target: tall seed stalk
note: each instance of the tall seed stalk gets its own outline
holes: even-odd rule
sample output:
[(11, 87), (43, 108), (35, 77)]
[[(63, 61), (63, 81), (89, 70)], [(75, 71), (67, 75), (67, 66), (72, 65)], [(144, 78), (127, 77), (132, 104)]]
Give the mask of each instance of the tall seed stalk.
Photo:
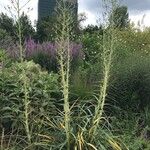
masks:
[[(109, 84), (109, 78), (110, 78), (112, 62), (115, 48), (116, 34), (115, 30), (112, 23), (110, 22), (109, 21), (109, 26), (105, 29), (103, 29), (103, 51), (101, 57), (102, 55), (102, 62), (103, 72), (102, 77), (103, 77), (101, 82), (100, 85), (99, 97), (97, 99), (97, 105), (95, 108), (95, 112), (94, 116), (92, 120), (92, 123), (91, 128), (89, 133), (91, 141), (93, 141), (93, 140), (96, 135), (100, 122), (102, 118), (103, 113), (107, 95), (107, 91)], [(111, 14), (116, 7), (116, 0), (110, 0), (111, 6), (111, 12), (108, 13)], [(103, 0), (104, 5), (107, 5), (108, 0)], [(109, 12), (106, 12), (102, 15), (105, 15)], [(104, 18), (107, 16), (103, 16)], [(107, 11), (106, 9), (105, 11)]]
[(63, 103), (64, 109), (64, 126), (66, 135), (67, 145), (67, 150), (70, 150), (70, 138), (71, 132), (70, 123), (71, 119), (70, 112), (71, 114), (69, 103), (69, 86), (70, 68), (70, 63), (71, 59), (70, 50), (70, 43), (71, 35), (73, 28), (71, 27), (73, 22), (72, 9), (70, 5), (63, 0), (57, 2), (56, 17), (57, 15), (56, 31), (56, 35), (55, 42), (57, 46), (57, 52), (59, 67), (59, 71), (61, 79), (62, 95), (63, 95), (64, 105)]
[[(23, 102), (24, 109), (23, 113), (24, 117), (23, 120), (26, 133), (27, 137), (28, 143), (31, 144), (31, 135), (29, 127), (29, 105), (30, 103), (28, 90), (29, 84), (28, 77), (27, 79), (25, 68), (22, 67), (21, 70), (22, 71), (21, 75), (21, 79), (23, 83), (23, 91), (24, 95)], [(15, 19), (16, 19), (18, 27), (17, 25), (17, 34), (19, 41), (19, 51), (20, 57), (19, 55), (20, 61), (22, 64), (24, 61), (24, 50), (22, 36), (22, 25), (20, 20), (21, 14), (21, 13), (23, 9), (30, 1), (31, 0), (29, 0), (23, 5), (21, 5), (20, 0), (11, 0), (12, 7), (9, 8), (12, 8), (14, 12), (15, 11), (14, 13), (16, 13)], [(10, 11), (11, 13), (11, 10)], [(13, 15), (13, 12), (12, 13)]]

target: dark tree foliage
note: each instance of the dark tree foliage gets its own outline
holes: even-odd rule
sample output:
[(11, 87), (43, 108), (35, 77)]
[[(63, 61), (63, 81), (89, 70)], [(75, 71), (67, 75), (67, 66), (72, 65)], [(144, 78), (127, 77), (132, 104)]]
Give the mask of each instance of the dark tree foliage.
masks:
[[(18, 32), (17, 28), (18, 30), (18, 21), (20, 20), (18, 20), (15, 22), (13, 18), (10, 17), (6, 14), (1, 13), (0, 16), (0, 29), (6, 31), (6, 33), (10, 36), (15, 40), (17, 41), (18, 39), (17, 32)], [(33, 27), (32, 26), (31, 22), (28, 17), (28, 16), (23, 13), (22, 14), (20, 18), (21, 27), (22, 35), (22, 39), (25, 40), (27, 38), (31, 37), (33, 38), (35, 34), (35, 31)]]
[(8, 14), (1, 13), (0, 16), (0, 29), (5, 30), (7, 33), (8, 34), (13, 37), (15, 34), (14, 30), (15, 30), (14, 20), (7, 15)]
[(121, 28), (119, 29), (123, 28), (127, 28), (129, 25), (129, 17), (128, 10), (127, 6), (118, 6), (112, 13), (110, 16), (109, 21), (111, 25), (112, 26), (116, 28)]
[(41, 42), (46, 41), (52, 41), (52, 39), (54, 39), (55, 32), (54, 31), (54, 22), (56, 22), (56, 17), (48, 16), (50, 17), (45, 17), (41, 19), (37, 22), (37, 30), (36, 39)]
[(103, 28), (101, 24), (100, 26), (94, 25), (88, 25), (87, 27), (83, 29), (83, 32), (86, 33), (91, 33), (91, 34), (95, 32), (99, 32), (102, 36), (103, 32)]
[[(35, 34), (35, 29), (34, 29), (28, 16), (24, 13), (23, 12), (20, 18), (21, 27), (22, 35), (23, 40), (25, 40), (25, 39), (30, 37), (33, 38), (34, 38)], [(18, 25), (18, 21), (20, 20), (18, 20), (15, 25), (16, 29), (19, 27), (17, 27)]]

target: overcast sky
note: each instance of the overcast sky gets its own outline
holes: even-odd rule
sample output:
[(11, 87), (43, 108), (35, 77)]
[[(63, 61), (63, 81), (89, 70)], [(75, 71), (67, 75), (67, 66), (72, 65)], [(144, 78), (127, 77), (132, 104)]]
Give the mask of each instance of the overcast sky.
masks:
[[(148, 26), (150, 26), (150, 0), (120, 0), (120, 3), (127, 5), (128, 7), (131, 21), (135, 22), (137, 24), (138, 21), (142, 22), (144, 15), (144, 18), (143, 25)], [(87, 20), (85, 23), (86, 25), (89, 24), (96, 24), (100, 17), (101, 11), (103, 9), (99, 8), (101, 7), (101, 1), (103, 0), (78, 0), (79, 4), (79, 13), (84, 12), (86, 15), (88, 19)], [(30, 18), (32, 21), (37, 20), (37, 12), (38, 0), (31, 0), (29, 6), (33, 8), (33, 9), (29, 14)], [(8, 5), (10, 0), (0, 0), (0, 9), (1, 13), (3, 11), (4, 13), (4, 6)], [(22, 3), (26, 2), (28, 0), (21, 0)]]

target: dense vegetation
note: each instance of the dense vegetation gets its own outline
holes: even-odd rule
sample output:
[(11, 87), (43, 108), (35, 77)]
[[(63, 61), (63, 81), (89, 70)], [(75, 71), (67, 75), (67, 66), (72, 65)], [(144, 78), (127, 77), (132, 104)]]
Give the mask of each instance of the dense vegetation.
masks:
[[(84, 29), (75, 29), (72, 27), (73, 21), (68, 6), (59, 4), (56, 13), (57, 17), (54, 19), (44, 18), (46, 19), (37, 23), (37, 31), (32, 27), (31, 22), (24, 13), (15, 20), (5, 14), (0, 14), (0, 150), (60, 150), (58, 149), (67, 150), (150, 150), (150, 65), (150, 29), (146, 28), (142, 30), (136, 28), (129, 22), (128, 10), (126, 6), (115, 5), (112, 2), (112, 8), (111, 12), (104, 12), (109, 15), (107, 18), (108, 22), (104, 25), (96, 26), (89, 26)], [(19, 0), (14, 3), (18, 7)], [(16, 7), (16, 11), (21, 9)]]

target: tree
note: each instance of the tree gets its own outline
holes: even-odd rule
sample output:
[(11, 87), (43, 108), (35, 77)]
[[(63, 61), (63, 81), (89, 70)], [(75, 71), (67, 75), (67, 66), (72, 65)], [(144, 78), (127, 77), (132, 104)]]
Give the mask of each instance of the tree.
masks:
[(129, 25), (129, 17), (128, 10), (127, 6), (118, 6), (116, 9), (115, 8), (109, 18), (109, 22), (112, 26), (116, 28), (121, 28), (119, 29), (123, 28), (127, 28)]
[(15, 35), (14, 31), (15, 27), (14, 24), (14, 20), (6, 14), (2, 13), (0, 15), (0, 29), (5, 30), (9, 35), (13, 37)]
[[(0, 29), (6, 31), (7, 34), (16, 40), (18, 40), (17, 36), (17, 32), (18, 24), (19, 20), (16, 20), (16, 21), (12, 18), (7, 15), (8, 14), (1, 13), (0, 16)], [(22, 33), (22, 36), (23, 40), (24, 40), (29, 37), (34, 37), (35, 31), (33, 27), (32, 26), (31, 22), (28, 17), (28, 16), (23, 13), (22, 14), (20, 17), (20, 21)]]
[(56, 21), (56, 17), (52, 16), (47, 16), (49, 17), (45, 17), (41, 19), (37, 22), (37, 32), (36, 36), (37, 40), (41, 42), (45, 41), (49, 41), (53, 39), (54, 39), (55, 32), (54, 31), (54, 25)]
[[(32, 25), (30, 19), (29, 21), (29, 17), (24, 13), (23, 12), (21, 16), (20, 16), (20, 22), (21, 26), (22, 36), (23, 41), (27, 38), (31, 37), (32, 38), (33, 38), (35, 34), (35, 30)], [(15, 24), (15, 28), (18, 28), (18, 22), (19, 20), (17, 20), (17, 22)]]
[(95, 32), (101, 33), (99, 34), (102, 35), (103, 33), (103, 26), (101, 24), (100, 26), (96, 25), (89, 25), (83, 29), (83, 32), (86, 33), (91, 33), (91, 34)]

